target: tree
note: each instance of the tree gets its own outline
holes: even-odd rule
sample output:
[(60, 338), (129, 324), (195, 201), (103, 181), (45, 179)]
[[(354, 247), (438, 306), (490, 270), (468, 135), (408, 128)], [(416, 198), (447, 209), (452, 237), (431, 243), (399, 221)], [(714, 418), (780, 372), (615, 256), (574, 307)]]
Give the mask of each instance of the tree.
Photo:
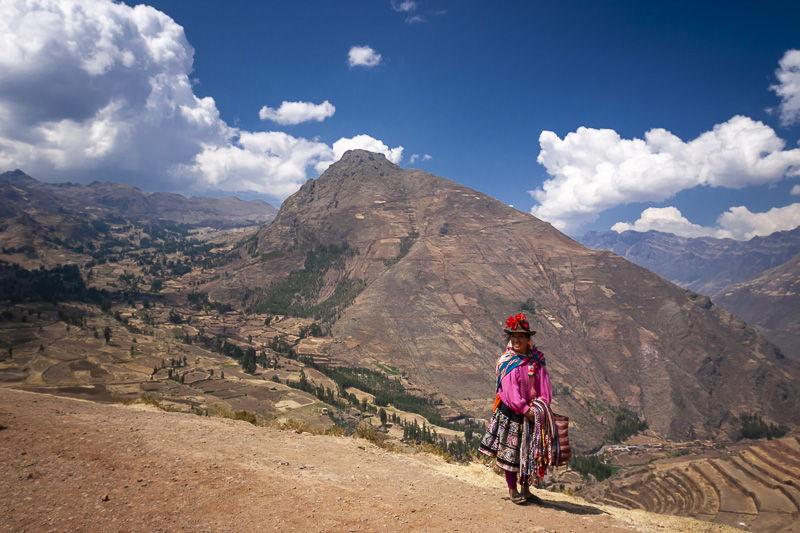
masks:
[(106, 343), (107, 345), (110, 341), (111, 337), (111, 328), (108, 326), (106, 326), (103, 331), (103, 335)]
[(384, 408), (381, 407), (379, 410), (379, 417), (381, 421), (382, 426), (386, 425), (388, 417), (386, 412)]
[(224, 370), (220, 372), (220, 377), (221, 379), (225, 379)]
[(254, 347), (248, 347), (241, 361), (241, 364), (244, 372), (251, 374), (254, 374), (256, 371), (256, 353)]

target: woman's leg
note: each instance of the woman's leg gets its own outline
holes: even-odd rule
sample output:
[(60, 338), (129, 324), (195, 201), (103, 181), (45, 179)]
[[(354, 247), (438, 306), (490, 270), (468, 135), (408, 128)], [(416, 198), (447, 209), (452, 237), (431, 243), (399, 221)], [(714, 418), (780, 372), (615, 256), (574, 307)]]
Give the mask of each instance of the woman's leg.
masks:
[(517, 472), (505, 471), (505, 475), (507, 484), (509, 488), (509, 496), (512, 502), (516, 504), (523, 504), (528, 500), (518, 492), (516, 487), (517, 483)]
[(506, 470), (505, 475), (506, 481), (509, 488), (512, 492), (516, 492), (517, 478), (517, 474), (518, 473)]

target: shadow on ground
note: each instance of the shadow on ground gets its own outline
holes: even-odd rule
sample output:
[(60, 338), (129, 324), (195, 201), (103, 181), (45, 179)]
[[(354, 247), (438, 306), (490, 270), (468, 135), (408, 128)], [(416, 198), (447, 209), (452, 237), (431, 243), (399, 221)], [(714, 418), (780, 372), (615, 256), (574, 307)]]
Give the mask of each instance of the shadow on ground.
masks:
[(606, 512), (596, 507), (588, 505), (582, 505), (569, 502), (543, 500), (545, 501), (537, 506), (564, 511), (571, 514), (582, 515), (596, 515), (607, 514)]

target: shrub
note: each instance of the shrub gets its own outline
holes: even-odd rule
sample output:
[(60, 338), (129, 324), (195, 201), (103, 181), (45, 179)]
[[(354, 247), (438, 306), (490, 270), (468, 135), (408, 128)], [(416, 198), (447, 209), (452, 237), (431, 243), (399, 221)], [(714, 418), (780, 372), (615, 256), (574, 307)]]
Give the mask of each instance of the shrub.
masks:
[(254, 425), (259, 425), (259, 417), (255, 413), (248, 411), (244, 410), (240, 410), (235, 412), (232, 418), (235, 420), (240, 420), (248, 422)]
[(615, 425), (612, 429), (607, 438), (613, 442), (621, 443), (630, 437), (643, 431), (649, 427), (646, 421), (640, 420), (637, 414), (627, 409), (622, 408), (617, 414), (615, 418)]
[(601, 462), (597, 456), (581, 456), (575, 455), (570, 460), (568, 464), (570, 468), (578, 472), (584, 480), (588, 480), (590, 474), (598, 481), (603, 481), (612, 475), (613, 471), (611, 467)]
[(788, 428), (782, 425), (768, 424), (763, 421), (760, 415), (753, 413), (743, 413), (739, 418), (741, 423), (740, 432), (740, 439), (760, 439), (765, 438), (769, 440), (782, 437), (788, 432)]

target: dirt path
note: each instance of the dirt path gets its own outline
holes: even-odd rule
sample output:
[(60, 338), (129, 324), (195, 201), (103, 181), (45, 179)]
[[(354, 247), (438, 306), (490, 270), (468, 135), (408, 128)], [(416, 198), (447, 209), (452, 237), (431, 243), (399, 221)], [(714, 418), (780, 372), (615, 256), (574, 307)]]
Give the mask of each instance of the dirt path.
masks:
[(0, 388), (0, 460), (5, 474), (0, 489), (0, 531), (128, 531), (132, 532), (199, 531), (552, 531), (565, 532), (608, 531), (726, 531), (719, 525), (600, 506), (559, 494), (539, 492), (546, 506), (516, 506), (507, 500), (503, 480), (482, 466), (453, 466), (431, 456), (391, 454), (358, 439), (299, 434), (255, 427), (244, 422), (157, 411), (135, 406), (101, 404)]

